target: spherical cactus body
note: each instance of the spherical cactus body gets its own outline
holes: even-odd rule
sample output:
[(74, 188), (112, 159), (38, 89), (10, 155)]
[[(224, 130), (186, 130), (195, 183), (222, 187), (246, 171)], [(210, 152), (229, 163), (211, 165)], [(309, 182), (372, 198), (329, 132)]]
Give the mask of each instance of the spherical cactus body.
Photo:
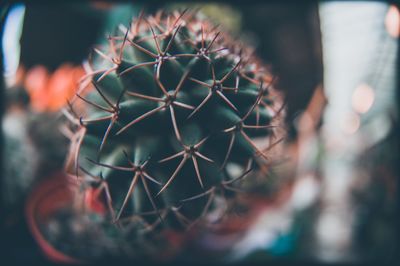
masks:
[(274, 127), (273, 122), (278, 113), (271, 95), (272, 76), (250, 52), (248, 48), (234, 41), (227, 35), (194, 12), (174, 12), (170, 14), (160, 12), (153, 16), (140, 15), (127, 27), (121, 26), (116, 34), (109, 36), (104, 46), (95, 49), (86, 67), (88, 72), (67, 113), (74, 131), (68, 163), (70, 170), (82, 180), (84, 185), (96, 189), (99, 200), (104, 203), (106, 213), (112, 222), (146, 225), (142, 228), (168, 227), (177, 229), (184, 228), (205, 217), (219, 206), (218, 199), (234, 198), (240, 189), (240, 184), (254, 170), (262, 168), (268, 160), (267, 151), (255, 143), (254, 139), (260, 137), (267, 139), (273, 136)]

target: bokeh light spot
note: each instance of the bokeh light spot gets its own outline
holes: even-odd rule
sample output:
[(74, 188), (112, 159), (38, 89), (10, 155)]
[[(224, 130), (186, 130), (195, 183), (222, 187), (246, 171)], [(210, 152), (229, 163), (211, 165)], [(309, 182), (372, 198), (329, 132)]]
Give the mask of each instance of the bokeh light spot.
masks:
[(372, 107), (375, 97), (375, 95), (374, 91), (369, 85), (365, 84), (362, 84), (356, 88), (352, 96), (352, 106), (354, 110), (358, 113), (362, 114), (368, 112), (368, 110)]

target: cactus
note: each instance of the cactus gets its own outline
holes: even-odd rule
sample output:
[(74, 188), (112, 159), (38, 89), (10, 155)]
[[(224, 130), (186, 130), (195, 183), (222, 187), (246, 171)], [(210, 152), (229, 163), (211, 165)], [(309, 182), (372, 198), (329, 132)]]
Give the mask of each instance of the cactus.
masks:
[(259, 137), (274, 138), (274, 119), (281, 114), (274, 109), (275, 103), (271, 94), (273, 77), (252, 54), (249, 48), (233, 40), (195, 12), (159, 12), (153, 16), (146, 16), (142, 14), (127, 27), (120, 26), (117, 33), (109, 36), (102, 48), (96, 48), (85, 67), (89, 71), (65, 114), (69, 119), (72, 126), (70, 155), (66, 166), (82, 180), (84, 185), (91, 188), (104, 204), (107, 216), (114, 222), (131, 224), (135, 221), (154, 228), (158, 225), (176, 229), (185, 228), (207, 216), (211, 211), (218, 208), (217, 198), (234, 199), (240, 188), (241, 181), (253, 171), (266, 168), (268, 158), (266, 153), (269, 148), (261, 149), (253, 139)]

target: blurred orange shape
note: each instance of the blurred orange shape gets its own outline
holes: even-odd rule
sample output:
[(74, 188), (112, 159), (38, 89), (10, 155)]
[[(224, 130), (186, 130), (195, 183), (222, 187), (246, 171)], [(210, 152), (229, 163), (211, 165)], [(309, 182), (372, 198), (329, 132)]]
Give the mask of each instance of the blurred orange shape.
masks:
[(53, 74), (49, 74), (45, 67), (41, 66), (36, 66), (27, 72), (24, 84), (30, 97), (32, 108), (36, 111), (42, 112), (47, 111), (54, 112), (59, 110), (66, 105), (67, 101), (73, 97), (77, 88), (79, 79), (84, 75), (84, 70), (80, 67), (75, 67), (69, 64), (64, 64), (57, 69)]
[(25, 86), (30, 96), (30, 100), (31, 102), (32, 108), (38, 111), (45, 111), (47, 105), (47, 101), (46, 88), (48, 82), (49, 76), (47, 69), (43, 66), (36, 66), (27, 72), (27, 75), (25, 81)]
[(85, 193), (85, 200), (86, 206), (88, 206), (90, 210), (100, 214), (104, 214), (106, 210), (104, 203), (101, 201), (100, 196), (102, 196), (102, 190), (98, 188), (89, 188)]

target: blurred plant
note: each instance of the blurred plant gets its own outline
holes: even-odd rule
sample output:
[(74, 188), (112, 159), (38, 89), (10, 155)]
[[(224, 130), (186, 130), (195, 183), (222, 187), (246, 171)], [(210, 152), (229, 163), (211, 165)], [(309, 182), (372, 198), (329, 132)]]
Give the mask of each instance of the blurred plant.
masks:
[(40, 179), (45, 178), (54, 171), (62, 169), (67, 151), (67, 140), (61, 133), (59, 128), (63, 121), (56, 112), (65, 105), (67, 100), (73, 96), (80, 77), (83, 75), (83, 69), (79, 67), (74, 67), (68, 64), (64, 64), (51, 75), (44, 66), (38, 66), (27, 71), (20, 65), (15, 76), (15, 85), (6, 89), (6, 102), (5, 117), (2, 123), (2, 129), (5, 135), (5, 147), (4, 152), (5, 156), (4, 177), (4, 199), (8, 208), (13, 208), (14, 204), (19, 204), (33, 183)]
[[(204, 18), (212, 21), (216, 25), (221, 25), (224, 29), (225, 32), (229, 32), (233, 34), (244, 34), (240, 32), (242, 23), (242, 13), (236, 8), (230, 4), (218, 3), (204, 3), (200, 4), (197, 2), (187, 2), (183, 3), (175, 3), (166, 5), (166, 9), (171, 11), (183, 8), (188, 8), (201, 11), (198, 14), (204, 16)], [(222, 13), (225, 16), (221, 16)], [(248, 40), (245, 41), (248, 42)]]
[(44, 111), (54, 112), (59, 110), (66, 104), (68, 99), (71, 99), (75, 92), (75, 89), (79, 80), (84, 74), (83, 69), (66, 63), (60, 66), (55, 72), (50, 74), (44, 66), (36, 66), (26, 72), (25, 76), (24, 85), (30, 96), (32, 109), (38, 112), (46, 112)]
[[(380, 258), (384, 260), (389, 260), (396, 257), (396, 245), (398, 240), (393, 232), (398, 208), (396, 205), (399, 191), (397, 181), (398, 177), (397, 164), (399, 160), (399, 154), (393, 151), (393, 147), (397, 147), (399, 143), (396, 130), (391, 130), (385, 138), (368, 149), (357, 161), (357, 173), (361, 178), (353, 183), (351, 189), (351, 203), (355, 205), (356, 219), (354, 233), (354, 240), (358, 246), (358, 251), (361, 255), (370, 259), (376, 258)], [(398, 123), (392, 117), (392, 128), (398, 128)]]
[(31, 143), (27, 141), (26, 122), (27, 124), (27, 106), (29, 102), (29, 97), (23, 87), (17, 86), (6, 90), (6, 101), (5, 115), (2, 121), (2, 125), (1, 129), (4, 137), (4, 145), (2, 151), (4, 157), (2, 172), (2, 199), (5, 203), (6, 209), (11, 209), (23, 198), (24, 194), (29, 188), (33, 181), (33, 172), (35, 171), (37, 163)]

